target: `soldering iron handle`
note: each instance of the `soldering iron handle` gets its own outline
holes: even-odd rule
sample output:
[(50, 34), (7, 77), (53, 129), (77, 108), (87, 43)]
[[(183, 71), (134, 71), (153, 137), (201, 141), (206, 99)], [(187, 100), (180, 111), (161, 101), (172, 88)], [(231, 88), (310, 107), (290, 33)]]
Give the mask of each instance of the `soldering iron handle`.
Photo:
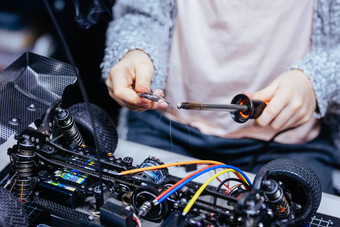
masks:
[(266, 107), (266, 103), (262, 101), (258, 100), (252, 100), (247, 96), (243, 94), (239, 94), (235, 96), (231, 102), (232, 104), (245, 105), (248, 107), (246, 111), (234, 111), (230, 113), (233, 120), (239, 123), (244, 123), (249, 119), (255, 119), (259, 117), (262, 113), (265, 107)]
[(258, 100), (251, 100), (253, 104), (253, 114), (251, 115), (251, 119), (255, 119), (259, 117), (262, 113), (265, 107), (267, 106), (265, 102)]

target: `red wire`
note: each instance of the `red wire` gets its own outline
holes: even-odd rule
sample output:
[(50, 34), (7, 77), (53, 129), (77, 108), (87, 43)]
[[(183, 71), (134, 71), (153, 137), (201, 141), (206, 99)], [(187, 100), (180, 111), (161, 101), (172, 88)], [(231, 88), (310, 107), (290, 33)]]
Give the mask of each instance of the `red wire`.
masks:
[(227, 190), (226, 189), (225, 194), (227, 194), (233, 189), (238, 186), (242, 185), (244, 184), (239, 183), (241, 184), (237, 184), (233, 186)]
[(137, 218), (133, 217), (133, 218), (137, 224), (139, 226), (137, 227), (141, 227), (141, 225), (139, 221), (138, 222)]
[[(222, 184), (229, 190), (230, 190), (229, 186), (225, 185), (227, 184)], [(215, 178), (221, 183), (222, 181), (218, 178), (220, 177)], [(216, 169), (214, 171), (216, 174)]]
[(184, 178), (179, 181), (163, 192), (154, 199), (158, 200), (171, 190), (175, 187), (183, 182), (194, 175), (195, 175), (200, 172), (208, 168), (219, 165), (221, 164), (217, 164), (213, 165), (210, 165), (201, 169), (198, 170)]

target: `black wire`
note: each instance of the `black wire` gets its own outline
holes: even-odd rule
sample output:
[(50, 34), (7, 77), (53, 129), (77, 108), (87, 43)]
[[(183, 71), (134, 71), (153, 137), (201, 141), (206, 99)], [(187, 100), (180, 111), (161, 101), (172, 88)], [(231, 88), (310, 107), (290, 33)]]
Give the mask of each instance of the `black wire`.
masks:
[[(249, 190), (249, 186), (242, 180), (237, 178), (227, 178), (223, 180), (223, 182), (222, 180), (218, 186), (217, 185), (216, 191), (219, 192), (221, 188), (226, 182), (233, 181), (241, 183), (245, 188)], [(214, 199), (213, 204), (216, 205), (217, 201), (217, 197), (214, 197)]]
[(275, 138), (283, 133), (284, 133), (297, 127), (291, 127), (278, 132), (274, 135), (273, 135), (271, 139), (267, 141), (263, 141), (264, 143), (262, 147), (258, 150), (255, 153), (246, 170), (251, 172), (251, 171), (255, 165), (259, 156), (265, 154), (269, 150), (268, 148), (270, 144), (274, 142)]
[(113, 15), (110, 9), (105, 2), (106, 1), (100, 0), (92, 0), (90, 4), (92, 3), (89, 10), (86, 15), (81, 12), (82, 10), (81, 4), (80, 4), (79, 0), (73, 0), (73, 2), (75, 10), (75, 20), (79, 26), (85, 29), (88, 29), (99, 21), (104, 13), (105, 12), (109, 15), (111, 19), (113, 19)]
[[(93, 116), (90, 110), (89, 101), (85, 87), (82, 79), (79, 74), (77, 68), (76, 70), (76, 65), (66, 41), (64, 36), (58, 23), (48, 2), (48, 0), (44, 0), (44, 3), (46, 7), (54, 25), (61, 40), (66, 56), (70, 62), (75, 75), (77, 75), (78, 83), (80, 90), (82, 96), (86, 104), (86, 108), (90, 118), (90, 122), (93, 129), (95, 147), (97, 159), (100, 160), (100, 153), (98, 149), (99, 145), (95, 126)], [(100, 187), (101, 193), (100, 192), (101, 198), (102, 203), (103, 201), (103, 194), (102, 173), (102, 169), (100, 161), (98, 161), (98, 170)], [(101, 203), (100, 206), (102, 205)]]
[(229, 181), (235, 181), (240, 183), (245, 186), (246, 189), (249, 189), (249, 187), (243, 180), (236, 178), (228, 178), (222, 181), (221, 182), (216, 189), (216, 191), (219, 191), (223, 185), (224, 184)]
[(101, 5), (102, 8), (106, 10), (104, 11), (108, 12), (106, 13), (109, 14), (111, 19), (113, 19), (113, 15), (111, 9), (112, 7), (111, 6), (113, 5), (113, 1), (109, 0), (109, 6), (107, 5), (105, 1), (103, 1), (99, 0), (98, 2), (100, 6)]

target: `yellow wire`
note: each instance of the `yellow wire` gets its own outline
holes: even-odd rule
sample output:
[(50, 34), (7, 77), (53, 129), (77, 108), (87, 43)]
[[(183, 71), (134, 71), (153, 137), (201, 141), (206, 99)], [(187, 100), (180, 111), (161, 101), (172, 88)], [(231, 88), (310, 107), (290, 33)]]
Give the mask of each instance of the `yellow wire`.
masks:
[[(225, 165), (224, 163), (216, 161), (210, 160), (195, 160), (193, 161), (185, 161), (166, 164), (155, 166), (146, 167), (135, 169), (124, 171), (121, 172), (120, 175), (126, 175), (139, 172), (151, 170), (160, 169), (175, 166), (185, 165), (194, 164), (216, 164)], [(238, 176), (249, 186), (248, 182), (247, 181), (244, 176), (237, 171), (231, 171), (234, 172)]]
[[(185, 165), (194, 164), (218, 164), (225, 165), (224, 163), (216, 161), (210, 160), (195, 160), (193, 161), (185, 161), (172, 163), (168, 164), (160, 165), (156, 166), (146, 167), (135, 169), (124, 171), (121, 172), (120, 175), (125, 175), (140, 172), (149, 170), (153, 170), (158, 169), (165, 168), (173, 166)], [(243, 176), (242, 177), (243, 179)]]
[(184, 209), (182, 213), (183, 216), (187, 214), (200, 195), (204, 190), (210, 182), (219, 176), (227, 172), (232, 172), (236, 173), (238, 171), (231, 169), (227, 169), (219, 172), (210, 178), (204, 183), (194, 195)]
[(20, 198), (23, 198), (23, 183), (25, 182), (22, 181), (20, 194)]

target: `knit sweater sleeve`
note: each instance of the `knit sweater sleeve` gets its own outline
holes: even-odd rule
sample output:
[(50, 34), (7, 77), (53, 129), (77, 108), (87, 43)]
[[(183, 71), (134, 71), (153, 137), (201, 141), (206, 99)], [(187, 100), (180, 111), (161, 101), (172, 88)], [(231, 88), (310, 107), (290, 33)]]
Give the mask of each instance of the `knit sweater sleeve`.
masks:
[(163, 89), (165, 88), (166, 73), (168, 60), (170, 38), (170, 29), (173, 23), (171, 16), (173, 5), (172, 1), (162, 0), (117, 0), (113, 8), (114, 19), (108, 26), (106, 37), (106, 47), (103, 61), (101, 65), (102, 72), (102, 76), (105, 80), (109, 75), (110, 70), (128, 51), (136, 49), (142, 50), (149, 55), (154, 65), (155, 69), (151, 87), (154, 90), (158, 88)]
[(340, 105), (340, 0), (332, 0), (328, 1), (315, 1), (315, 9), (313, 25), (312, 46), (311, 50), (307, 56), (299, 62), (291, 67), (300, 69), (304, 71), (310, 79), (313, 85), (317, 100), (319, 112), (315, 114), (319, 117), (325, 116), (326, 112), (333, 112), (332, 108)]

